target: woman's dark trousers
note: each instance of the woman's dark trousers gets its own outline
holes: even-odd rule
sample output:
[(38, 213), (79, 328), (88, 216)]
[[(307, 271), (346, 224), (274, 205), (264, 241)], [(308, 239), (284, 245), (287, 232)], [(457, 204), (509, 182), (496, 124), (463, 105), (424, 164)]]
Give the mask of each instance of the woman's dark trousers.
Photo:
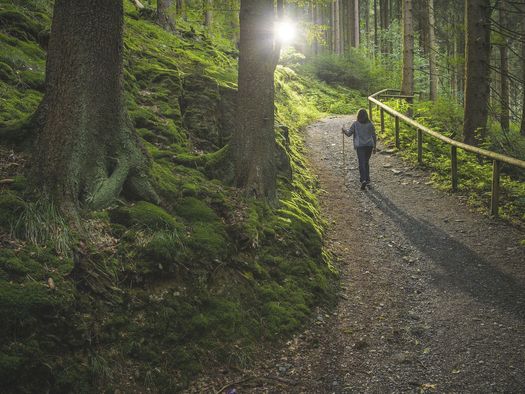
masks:
[(361, 183), (366, 182), (370, 182), (369, 161), (372, 153), (373, 147), (370, 147), (358, 147), (356, 148), (358, 159), (359, 165), (360, 181)]

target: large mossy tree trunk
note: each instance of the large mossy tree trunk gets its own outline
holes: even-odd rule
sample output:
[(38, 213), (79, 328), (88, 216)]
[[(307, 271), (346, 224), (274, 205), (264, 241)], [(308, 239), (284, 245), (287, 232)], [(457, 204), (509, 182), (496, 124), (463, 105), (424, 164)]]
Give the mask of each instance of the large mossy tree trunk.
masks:
[(402, 75), (401, 94), (408, 95), (413, 95), (414, 91), (414, 37), (413, 14), (413, 5), (412, 0), (403, 0), (402, 10), (403, 30), (403, 66)]
[(465, 21), (466, 29), (465, 52), (466, 59), (465, 63), (465, 90), (463, 138), (465, 143), (477, 146), (485, 132), (488, 117), (490, 88), (490, 29), (491, 5), (490, 0), (465, 0)]
[(240, 14), (240, 42), (238, 88), (237, 123), (232, 140), (232, 150), (235, 172), (236, 185), (257, 197), (273, 201), (276, 196), (276, 169), (275, 160), (276, 144), (274, 126), (274, 35), (273, 31), (274, 11), (274, 0), (242, 0)]
[(176, 4), (173, 4), (173, 0), (157, 0), (157, 17), (159, 25), (164, 29), (170, 32), (176, 32), (176, 20), (175, 20), (177, 12), (176, 9)]
[(81, 205), (95, 209), (107, 206), (118, 196), (124, 187), (142, 199), (157, 200), (146, 176), (148, 162), (130, 122), (124, 103), (123, 76), (123, 1), (91, 0), (56, 0), (54, 10), (46, 67), (46, 92), (37, 114), (40, 125), (32, 165), (32, 179), (34, 186), (46, 193), (68, 214), (75, 213)]

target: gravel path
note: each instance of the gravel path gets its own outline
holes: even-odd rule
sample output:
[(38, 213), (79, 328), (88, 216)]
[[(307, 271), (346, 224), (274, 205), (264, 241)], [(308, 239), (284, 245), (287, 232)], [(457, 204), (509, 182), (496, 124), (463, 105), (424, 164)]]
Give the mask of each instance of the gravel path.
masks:
[[(340, 125), (351, 123), (351, 117), (331, 117), (309, 127), (307, 141), (311, 154), (311, 163), (318, 175), (323, 192), (321, 200), (324, 213), (331, 224), (327, 236), (328, 246), (337, 257), (343, 285), (340, 302), (334, 311), (319, 311), (311, 326), (288, 342), (276, 356), (260, 362), (253, 371), (244, 371), (245, 382), (234, 385), (238, 393), (399, 393), (404, 392), (525, 393), (525, 248), (518, 245), (525, 233), (494, 219), (470, 211), (459, 197), (433, 189), (429, 184), (428, 174), (406, 164), (398, 157), (382, 151), (371, 158), (372, 190), (359, 191), (357, 161), (349, 139), (346, 140), (347, 163), (343, 169)], [(240, 376), (225, 376), (225, 382), (241, 381)]]

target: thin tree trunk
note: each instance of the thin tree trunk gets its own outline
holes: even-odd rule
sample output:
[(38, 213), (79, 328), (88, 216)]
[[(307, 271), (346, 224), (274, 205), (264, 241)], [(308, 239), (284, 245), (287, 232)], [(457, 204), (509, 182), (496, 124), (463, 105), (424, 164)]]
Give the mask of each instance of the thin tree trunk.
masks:
[(55, 4), (46, 64), (46, 92), (38, 111), (42, 122), (33, 157), (33, 183), (52, 198), (66, 213), (74, 216), (80, 204), (96, 209), (108, 206), (117, 198), (123, 187), (144, 199), (158, 201), (147, 179), (148, 163), (129, 120), (125, 106), (123, 78), (123, 1), (91, 0), (56, 0)]
[[(458, 62), (450, 62), (448, 59), (447, 61), (449, 65), (450, 79), (450, 88), (452, 96), (458, 98), (460, 89), (459, 84), (459, 76), (460, 68), (456, 63)], [(456, 36), (457, 32), (456, 30), (453, 31), (454, 36), (452, 42), (447, 41), (447, 47), (448, 57), (450, 57), (454, 60), (458, 58), (458, 41)], [(449, 47), (452, 46), (452, 48)]]
[(213, 6), (213, 0), (204, 0), (204, 5), (203, 3), (204, 11), (204, 26), (209, 30), (211, 29), (213, 22), (213, 10), (212, 12)]
[(172, 5), (172, 0), (157, 0), (157, 17), (159, 25), (168, 31), (172, 32), (176, 32), (176, 22), (175, 18), (176, 14), (176, 5)]
[(402, 78), (401, 93), (405, 95), (413, 95), (414, 91), (414, 39), (413, 16), (413, 7), (412, 0), (403, 0), (403, 71)]
[(365, 11), (365, 16), (364, 14), (365, 22), (365, 36), (366, 44), (369, 48), (370, 44), (370, 7), (369, 0), (365, 0), (365, 5), (364, 3)]
[(274, 54), (274, 44), (273, 29), (268, 28), (268, 20), (273, 21), (274, 17), (274, 0), (241, 0), (240, 23), (241, 34), (240, 39), (237, 122), (232, 140), (232, 149), (236, 184), (258, 198), (274, 201), (276, 196), (276, 170), (274, 158), (276, 147), (274, 128), (274, 65), (271, 60)]
[(332, 53), (336, 53), (336, 24), (336, 2), (339, 0), (333, 0), (331, 3), (331, 24), (330, 22), (331, 30), (331, 49)]
[(373, 0), (374, 14), (374, 53), (376, 53), (378, 46), (378, 25), (377, 4), (377, 0)]
[(353, 0), (354, 4), (354, 13), (353, 11), (354, 18), (354, 33), (353, 35), (354, 39), (353, 46), (357, 49), (360, 45), (360, 13), (359, 0)]
[(354, 0), (346, 0), (345, 3), (346, 4), (345, 9), (345, 16), (344, 20), (346, 21), (345, 25), (346, 35), (346, 45), (348, 49), (354, 46), (354, 29), (355, 31), (354, 25), (355, 21), (354, 16)]
[[(499, 47), (500, 57), (500, 108), (500, 124), (503, 131), (508, 132), (510, 127), (510, 108), (509, 85), (508, 41), (504, 36), (503, 41)], [(500, 0), (498, 7), (499, 24), (503, 27), (507, 25), (504, 15), (505, 4), (505, 0)]]
[(490, 21), (491, 7), (490, 0), (465, 0), (466, 32), (465, 48), (466, 60), (465, 72), (466, 76), (465, 87), (464, 119), (463, 138), (467, 144), (478, 145), (485, 133), (488, 116), (488, 112), (490, 92)]
[(335, 27), (335, 51), (337, 54), (341, 54), (341, 22), (341, 15), (340, 10), (341, 0), (336, 0), (335, 5), (335, 19), (334, 23)]
[[(525, 61), (522, 61), (521, 68), (522, 66), (522, 116), (521, 121), (520, 134), (525, 137)], [(525, 59), (525, 40), (522, 40), (522, 58)], [(525, 35), (525, 23), (523, 23), (523, 32)]]
[(428, 0), (428, 39), (429, 61), (430, 95), (430, 100), (436, 101), (438, 96), (438, 85), (437, 64), (437, 60), (436, 56), (437, 48), (435, 37), (435, 29), (434, 6), (434, 0)]

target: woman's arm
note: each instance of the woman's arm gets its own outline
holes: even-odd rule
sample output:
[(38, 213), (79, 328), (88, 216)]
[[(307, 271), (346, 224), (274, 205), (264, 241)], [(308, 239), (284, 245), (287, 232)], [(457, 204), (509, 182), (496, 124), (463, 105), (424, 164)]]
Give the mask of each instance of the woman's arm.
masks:
[(353, 135), (355, 131), (355, 122), (353, 122), (351, 126), (347, 129), (345, 129), (343, 125), (342, 129), (342, 133), (343, 133), (349, 137)]

